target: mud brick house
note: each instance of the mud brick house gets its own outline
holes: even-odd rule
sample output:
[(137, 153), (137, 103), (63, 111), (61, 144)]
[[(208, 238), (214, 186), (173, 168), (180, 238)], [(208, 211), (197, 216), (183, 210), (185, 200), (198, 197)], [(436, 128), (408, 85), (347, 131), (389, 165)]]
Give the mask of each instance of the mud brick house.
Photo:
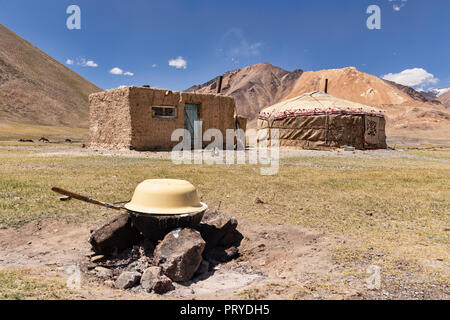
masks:
[[(125, 87), (92, 94), (89, 96), (90, 110), (90, 137), (91, 147), (122, 149), (127, 148), (141, 151), (150, 150), (169, 150), (181, 141), (171, 141), (173, 130), (186, 128), (189, 133), (193, 144), (199, 135), (194, 136), (194, 122), (202, 120), (202, 136), (205, 131), (211, 128), (219, 129), (223, 135), (225, 144), (227, 129), (235, 129), (242, 121), (236, 115), (236, 110), (234, 98), (215, 94), (202, 94), (186, 92), (176, 92), (168, 90), (143, 87)], [(206, 147), (211, 141), (202, 142), (202, 147)]]

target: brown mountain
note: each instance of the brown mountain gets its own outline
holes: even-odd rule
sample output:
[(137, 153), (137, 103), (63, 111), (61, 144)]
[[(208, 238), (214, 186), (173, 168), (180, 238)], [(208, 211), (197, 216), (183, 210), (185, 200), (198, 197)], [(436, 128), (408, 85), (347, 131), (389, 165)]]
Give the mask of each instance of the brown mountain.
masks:
[[(349, 100), (373, 106), (384, 111), (388, 120), (387, 125), (388, 135), (402, 141), (449, 141), (450, 111), (437, 100), (431, 101), (415, 90), (359, 71), (353, 67), (338, 69), (305, 72), (299, 71), (290, 72), (273, 66), (269, 64), (258, 64), (239, 70), (235, 70), (224, 74), (224, 88), (223, 93), (235, 97), (239, 114), (245, 115), (251, 120), (256, 118), (260, 110), (277, 102), (289, 99), (307, 92), (324, 90), (325, 79), (329, 79), (328, 92), (332, 95)], [(208, 93), (215, 92), (217, 78), (203, 85), (192, 87), (188, 90)], [(254, 126), (256, 121), (250, 121), (250, 126)]]
[[(222, 93), (231, 96), (235, 98), (238, 113), (252, 119), (256, 118), (262, 108), (273, 104), (279, 101), (290, 92), (295, 82), (299, 79), (303, 72), (302, 70), (296, 70), (292, 72), (287, 71), (267, 63), (261, 63), (254, 65), (245, 67), (244, 69), (237, 69), (223, 74)], [(204, 84), (191, 87), (186, 91), (204, 93), (213, 93), (217, 91), (217, 81), (218, 77)]]
[(0, 124), (9, 123), (71, 127), (87, 127), (89, 119), (88, 112), (88, 94), (102, 90), (79, 75), (58, 62), (4, 26), (0, 24)]
[(450, 91), (442, 95), (437, 98), (444, 106), (449, 107), (450, 107)]
[(305, 72), (302, 76), (296, 83), (289, 94), (284, 99), (288, 99), (299, 95), (306, 92), (324, 90), (325, 79), (329, 79), (328, 92), (331, 94), (341, 98), (369, 105), (376, 106), (387, 104), (417, 104), (427, 101), (427, 99), (411, 88), (402, 86), (395, 83), (383, 80), (373, 75), (368, 74), (358, 71), (354, 66), (341, 69), (335, 69)]

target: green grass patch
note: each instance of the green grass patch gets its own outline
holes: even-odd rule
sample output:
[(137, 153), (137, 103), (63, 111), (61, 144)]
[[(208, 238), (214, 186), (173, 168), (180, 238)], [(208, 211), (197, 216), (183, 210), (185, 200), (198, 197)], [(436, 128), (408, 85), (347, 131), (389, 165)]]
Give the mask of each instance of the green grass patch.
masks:
[(40, 277), (31, 274), (30, 269), (9, 269), (7, 270), (0, 270), (0, 299), (5, 300), (21, 300), (28, 299), (37, 300), (60, 299), (67, 299), (72, 293), (66, 286), (63, 281), (55, 280), (44, 280)]

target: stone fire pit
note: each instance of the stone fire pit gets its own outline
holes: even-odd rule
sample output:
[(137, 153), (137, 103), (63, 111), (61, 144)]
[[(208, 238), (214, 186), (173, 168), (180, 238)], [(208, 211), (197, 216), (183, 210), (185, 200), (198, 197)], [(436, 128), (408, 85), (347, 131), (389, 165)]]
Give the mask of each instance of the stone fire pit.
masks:
[(244, 236), (236, 229), (238, 223), (236, 219), (221, 211), (213, 210), (207, 210), (204, 214), (200, 224), (193, 228), (177, 228), (161, 236), (162, 240), (157, 241), (142, 234), (134, 224), (134, 220), (130, 213), (124, 213), (112, 219), (91, 232), (89, 239), (93, 252), (86, 268), (91, 273), (108, 285), (119, 289), (140, 290), (162, 294), (175, 289), (173, 282), (184, 283), (189, 281), (212, 270), (217, 264), (229, 261), (239, 256), (239, 246)]

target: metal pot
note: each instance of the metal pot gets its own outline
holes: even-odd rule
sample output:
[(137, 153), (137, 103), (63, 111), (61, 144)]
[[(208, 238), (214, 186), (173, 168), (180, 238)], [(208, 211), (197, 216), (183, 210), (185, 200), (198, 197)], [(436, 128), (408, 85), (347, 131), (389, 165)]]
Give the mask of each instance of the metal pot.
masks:
[(207, 208), (207, 205), (199, 201), (195, 187), (188, 182), (183, 180), (163, 179), (156, 179), (154, 180), (147, 180), (139, 184), (135, 190), (133, 197), (131, 201), (122, 206), (117, 203), (111, 204), (103, 202), (56, 187), (52, 188), (53, 191), (75, 199), (117, 210), (126, 210), (131, 217), (133, 224), (145, 237), (155, 241), (161, 240), (166, 234), (175, 229), (180, 228), (194, 228), (199, 225)]
[(139, 213), (128, 210), (134, 226), (146, 237), (156, 242), (157, 241), (163, 239), (166, 234), (173, 230), (180, 228), (194, 228), (199, 225), (203, 217), (205, 211), (198, 212), (190, 214), (174, 215), (152, 215)]

